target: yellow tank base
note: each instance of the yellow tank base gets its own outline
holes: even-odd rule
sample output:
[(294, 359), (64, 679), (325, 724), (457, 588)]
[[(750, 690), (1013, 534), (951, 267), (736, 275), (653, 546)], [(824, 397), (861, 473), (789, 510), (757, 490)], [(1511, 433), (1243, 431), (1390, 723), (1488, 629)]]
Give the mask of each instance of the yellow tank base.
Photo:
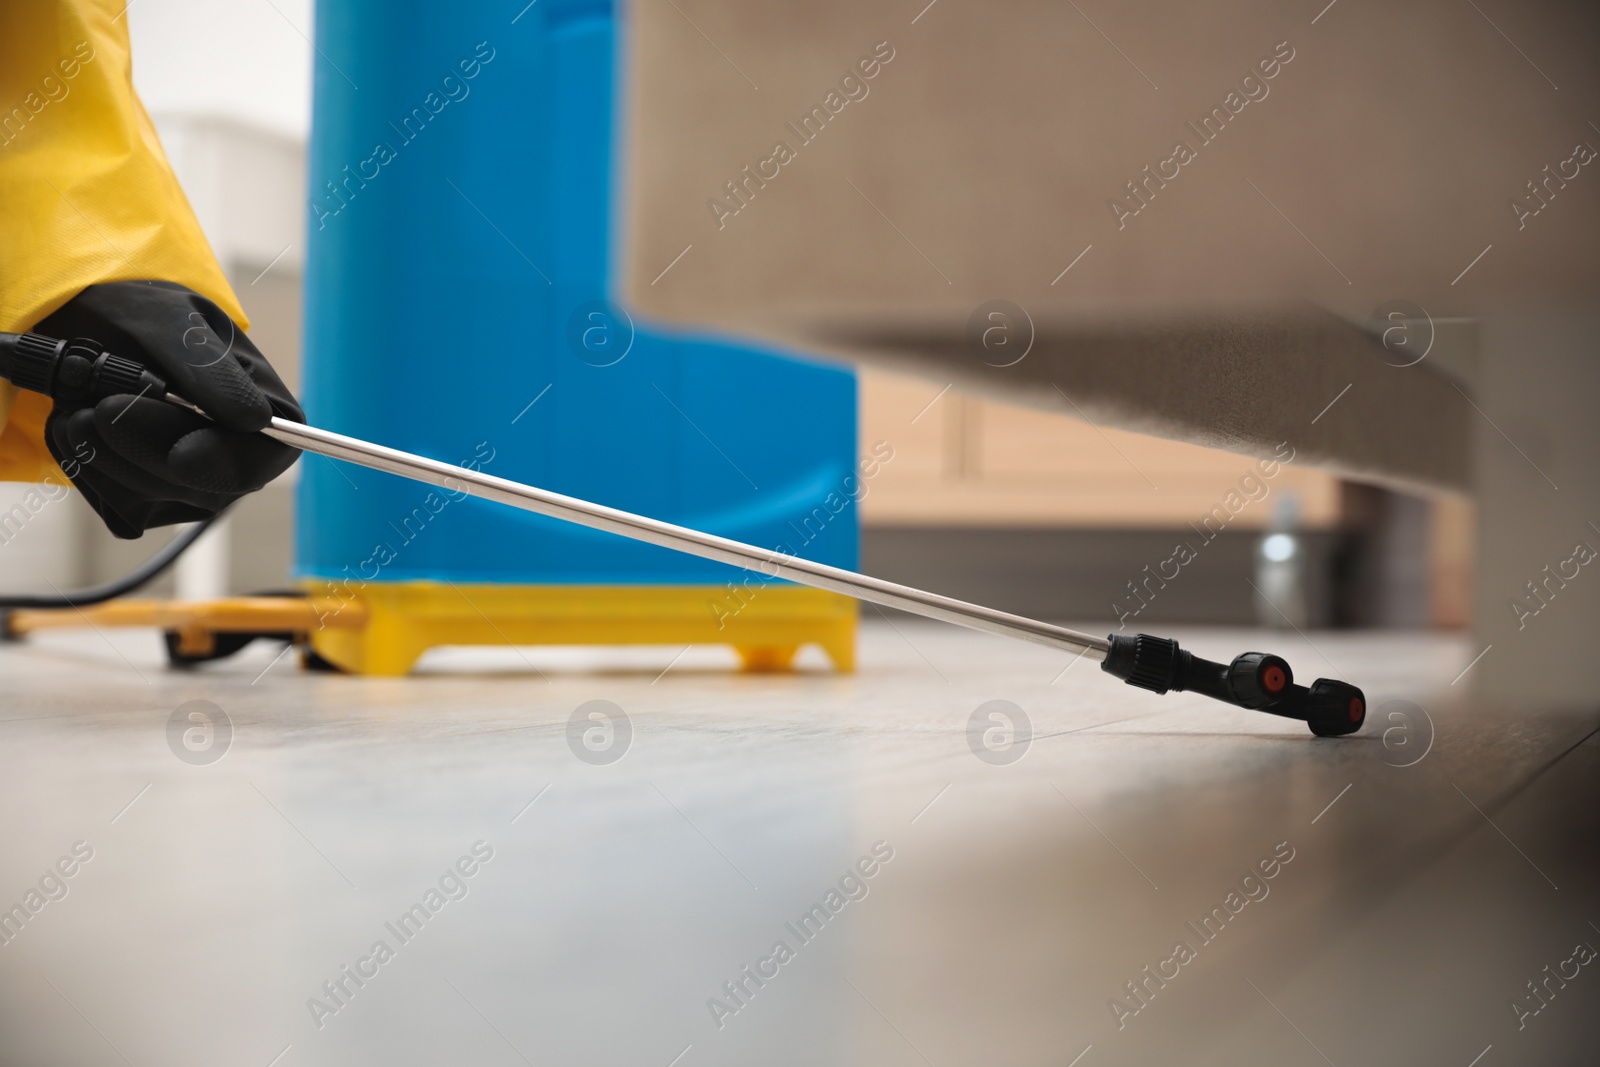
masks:
[[(308, 632), (315, 655), (349, 674), (405, 676), (427, 649), (444, 646), (521, 645), (732, 645), (746, 671), (788, 671), (801, 645), (818, 644), (839, 673), (854, 671), (857, 604), (842, 594), (788, 585), (742, 591), (742, 600), (726, 586), (459, 585), (449, 582), (368, 583), (352, 593), (347, 609), (362, 620), (357, 627), (329, 623)], [(307, 591), (325, 597), (325, 582), (303, 582)]]
[(107, 628), (152, 628), (164, 631), (169, 639), (169, 658), (177, 665), (187, 665), (228, 655), (243, 646), (228, 639), (239, 636), (245, 643), (259, 636), (272, 636), (302, 644), (307, 634), (320, 627), (359, 629), (366, 623), (361, 606), (334, 598), (289, 596), (244, 596), (211, 600), (121, 599), (81, 608), (15, 610), (4, 614), (4, 638), (17, 639), (42, 630), (84, 627)]

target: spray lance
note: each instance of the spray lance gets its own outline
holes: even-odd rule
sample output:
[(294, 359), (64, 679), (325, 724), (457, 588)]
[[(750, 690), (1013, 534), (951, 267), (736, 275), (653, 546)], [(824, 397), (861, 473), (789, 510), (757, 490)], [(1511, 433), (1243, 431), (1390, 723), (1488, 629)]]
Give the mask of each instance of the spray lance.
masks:
[[(1342, 681), (1319, 678), (1308, 687), (1295, 684), (1289, 664), (1278, 655), (1246, 651), (1227, 663), (1208, 661), (1180, 648), (1176, 641), (1146, 634), (1095, 636), (574, 498), (273, 416), (261, 432), (289, 446), (651, 544), (942, 621), (1050, 647), (1100, 661), (1102, 670), (1133, 685), (1156, 693), (1194, 691), (1232, 705), (1304, 721), (1317, 736), (1339, 736), (1357, 732), (1366, 718), (1363, 691)], [(90, 339), (61, 340), (34, 334), (0, 334), (0, 378), (55, 399), (88, 404), (116, 394), (141, 394), (206, 414), (189, 401), (168, 391), (166, 383), (138, 362), (117, 356)]]

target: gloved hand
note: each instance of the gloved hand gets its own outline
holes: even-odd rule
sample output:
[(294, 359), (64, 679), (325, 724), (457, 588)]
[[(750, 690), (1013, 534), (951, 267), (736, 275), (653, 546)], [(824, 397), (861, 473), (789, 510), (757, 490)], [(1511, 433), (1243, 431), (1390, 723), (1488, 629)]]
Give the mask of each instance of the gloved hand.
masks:
[(254, 345), (215, 303), (182, 285), (157, 281), (124, 281), (90, 286), (33, 328), (35, 332), (59, 338), (89, 337), (119, 356), (142, 363), (168, 384), (169, 390), (206, 410), (212, 420), (154, 398), (116, 395), (89, 406), (56, 406), (46, 423), (45, 438), (50, 451), (115, 536), (132, 539), (153, 527), (199, 520), (216, 513), (246, 493), (257, 490), (287, 469), (300, 453), (259, 433), (273, 415), (304, 422), (299, 404)]

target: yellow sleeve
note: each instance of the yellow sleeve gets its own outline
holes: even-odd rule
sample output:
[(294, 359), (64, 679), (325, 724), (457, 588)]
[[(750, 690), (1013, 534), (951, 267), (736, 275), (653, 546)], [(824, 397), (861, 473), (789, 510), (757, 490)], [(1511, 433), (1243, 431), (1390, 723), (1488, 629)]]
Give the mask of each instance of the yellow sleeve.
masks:
[[(0, 3), (0, 332), (23, 332), (93, 283), (154, 278), (184, 284), (213, 300), (244, 328), (246, 319), (164, 155), (151, 122), (133, 89), (125, 0), (5, 0)], [(0, 481), (38, 481), (63, 477), (43, 444), (42, 429), (51, 401), (0, 382)]]

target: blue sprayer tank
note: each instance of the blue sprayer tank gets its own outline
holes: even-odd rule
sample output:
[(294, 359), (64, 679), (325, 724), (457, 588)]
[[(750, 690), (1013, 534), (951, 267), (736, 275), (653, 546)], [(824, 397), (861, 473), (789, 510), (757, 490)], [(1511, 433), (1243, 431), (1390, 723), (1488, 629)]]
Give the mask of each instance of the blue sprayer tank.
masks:
[[(857, 566), (858, 526), (854, 507), (820, 525), (805, 520), (855, 473), (856, 386), (851, 372), (735, 341), (672, 333), (629, 317), (613, 287), (617, 207), (617, 11), (605, 0), (539, 0), (514, 19), (503, 4), (324, 0), (317, 5), (314, 118), (310, 152), (304, 401), (311, 422), (336, 431), (451, 462), (476, 462), (489, 473), (844, 567)], [(358, 579), (369, 592), (393, 583), (438, 582), (506, 585), (721, 586), (742, 576), (732, 568), (473, 499), (456, 499), (400, 478), (307, 455), (298, 490), (296, 569), (304, 581)]]

